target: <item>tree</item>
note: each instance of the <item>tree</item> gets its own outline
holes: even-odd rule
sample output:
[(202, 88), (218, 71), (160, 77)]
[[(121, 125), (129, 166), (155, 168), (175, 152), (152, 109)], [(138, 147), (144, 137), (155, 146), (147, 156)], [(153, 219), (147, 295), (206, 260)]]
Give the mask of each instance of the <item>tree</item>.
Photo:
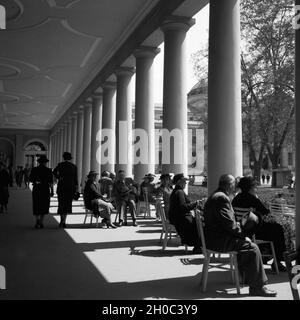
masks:
[[(245, 45), (242, 51), (241, 61), (242, 71), (242, 94), (244, 107), (243, 111), (246, 115), (244, 119), (244, 137), (247, 137), (250, 153), (250, 157), (254, 163), (254, 173), (258, 176), (262, 163), (265, 150), (267, 150), (273, 169), (278, 169), (282, 148), (287, 138), (291, 138), (292, 133), (294, 113), (294, 32), (292, 25), (293, 10), (292, 9), (293, 1), (279, 0), (275, 2), (268, 0), (257, 1), (253, 0), (243, 0), (241, 4), (241, 22), (242, 38)], [(276, 187), (276, 175), (273, 170), (272, 184)]]
[[(273, 169), (277, 169), (283, 145), (286, 140), (293, 141), (294, 100), (294, 31), (292, 27), (293, 9), (292, 10), (293, 0), (278, 0), (274, 2), (270, 0), (241, 0), (241, 24), (242, 46), (241, 60), (242, 82), (243, 140), (248, 145), (250, 159), (255, 177), (260, 181), (261, 170), (266, 152), (271, 160)], [(207, 79), (207, 57), (208, 48), (203, 48), (191, 56), (195, 74), (199, 80)], [(273, 172), (273, 185), (276, 186), (276, 176)]]

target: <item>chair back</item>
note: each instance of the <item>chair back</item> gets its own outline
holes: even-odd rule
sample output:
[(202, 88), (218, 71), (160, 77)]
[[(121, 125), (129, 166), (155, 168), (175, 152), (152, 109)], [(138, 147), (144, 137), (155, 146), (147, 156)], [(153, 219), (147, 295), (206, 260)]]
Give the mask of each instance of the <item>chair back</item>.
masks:
[(195, 209), (195, 217), (197, 229), (198, 235), (200, 236), (201, 242), (202, 250), (205, 257), (206, 258), (208, 257), (206, 245), (204, 230), (204, 217), (201, 211), (197, 209)]
[(246, 219), (248, 214), (254, 209), (250, 208), (247, 208), (235, 207), (233, 208), (235, 216), (237, 222), (242, 222), (244, 218), (245, 219)]
[(158, 199), (157, 202), (157, 208), (159, 216), (160, 216), (163, 227), (165, 227), (165, 226), (168, 222), (166, 218), (163, 205), (163, 201), (160, 199)]

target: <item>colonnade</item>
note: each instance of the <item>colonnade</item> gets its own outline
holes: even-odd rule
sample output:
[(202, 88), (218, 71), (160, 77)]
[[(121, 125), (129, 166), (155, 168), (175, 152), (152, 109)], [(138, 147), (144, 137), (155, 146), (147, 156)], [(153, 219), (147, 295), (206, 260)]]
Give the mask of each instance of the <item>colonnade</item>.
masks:
[[(148, 172), (154, 172), (155, 158), (153, 62), (160, 50), (156, 47), (140, 46), (131, 53), (135, 59), (135, 68), (122, 66), (117, 66), (115, 70), (115, 82), (107, 81), (99, 84), (99, 88), (78, 108), (67, 118), (62, 118), (51, 134), (51, 163), (53, 167), (62, 160), (62, 153), (66, 151), (71, 152), (79, 170), (79, 176), (83, 181), (90, 170), (116, 172), (121, 169), (129, 176), (133, 176), (139, 183)], [(239, 14), (239, 0), (218, 1), (210, 0), (209, 80), (208, 107), (209, 126), (208, 131), (208, 170), (209, 192), (215, 189), (220, 173), (230, 173), (236, 176), (242, 175), (242, 128), (240, 91), (241, 85), (239, 53), (240, 47)], [(187, 96), (186, 77), (188, 58), (185, 45), (187, 32), (195, 22), (191, 17), (170, 16), (160, 25), (164, 36), (164, 63), (162, 153), (162, 173), (187, 173), (188, 136), (187, 125)], [(135, 100), (135, 129), (139, 129), (133, 137), (132, 114), (132, 103), (130, 95), (130, 84), (134, 73), (136, 73)], [(145, 132), (148, 139), (142, 139)], [(147, 152), (141, 156), (143, 150)]]

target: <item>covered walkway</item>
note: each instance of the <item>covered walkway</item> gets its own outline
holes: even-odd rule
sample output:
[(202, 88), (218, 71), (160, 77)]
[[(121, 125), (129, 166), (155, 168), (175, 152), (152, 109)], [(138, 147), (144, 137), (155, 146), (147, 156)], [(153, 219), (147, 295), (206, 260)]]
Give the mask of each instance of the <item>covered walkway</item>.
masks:
[[(99, 229), (82, 226), (84, 216), (81, 202), (74, 202), (74, 214), (70, 216), (68, 222), (71, 228), (64, 230), (58, 228), (57, 216), (53, 214), (49, 215), (45, 221), (45, 229), (36, 231), (33, 227), (34, 221), (31, 211), (31, 194), (29, 190), (11, 190), (9, 213), (0, 215), (0, 265), (6, 266), (7, 276), (7, 290), (0, 291), (0, 299), (111, 299), (227, 299), (265, 299), (260, 297), (248, 297), (248, 287), (243, 288), (240, 296), (236, 296), (236, 291), (230, 280), (230, 274), (215, 270), (210, 271), (207, 293), (203, 294), (199, 286), (202, 266), (202, 255), (185, 255), (183, 247), (178, 247), (175, 241), (163, 252), (158, 243), (161, 228), (154, 218), (146, 220), (140, 218), (138, 228), (129, 226), (116, 229)], [(269, 268), (267, 272), (270, 283), (270, 288), (279, 292), (276, 299), (292, 300), (290, 289), (286, 273), (282, 273), (278, 276), (270, 273)], [(53, 198), (51, 211), (55, 214), (57, 202)]]

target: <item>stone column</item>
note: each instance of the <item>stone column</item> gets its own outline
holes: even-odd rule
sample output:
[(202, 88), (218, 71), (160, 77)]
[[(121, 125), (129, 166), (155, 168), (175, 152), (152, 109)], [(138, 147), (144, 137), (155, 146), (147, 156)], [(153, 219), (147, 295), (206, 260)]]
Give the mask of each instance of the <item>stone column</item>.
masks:
[(100, 93), (94, 93), (92, 97), (92, 113), (91, 136), (91, 153), (90, 166), (91, 170), (94, 170), (100, 173), (100, 161), (101, 161), (99, 149), (101, 144), (101, 139), (102, 117), (102, 94)]
[(67, 142), (66, 151), (71, 153), (71, 148), (72, 140), (71, 142), (72, 132), (72, 119), (70, 118), (67, 123)]
[(66, 121), (63, 125), (63, 153), (67, 151), (67, 147), (68, 135), (68, 130)]
[(115, 137), (116, 129), (116, 83), (112, 82), (106, 82), (102, 85), (103, 91), (103, 106), (102, 119), (101, 152), (101, 172), (105, 171), (114, 172), (115, 170), (115, 163), (116, 141)]
[[(295, 125), (296, 135), (296, 156), (295, 167), (296, 175), (295, 179), (296, 183), (296, 215), (295, 219), (296, 223), (296, 248), (300, 250), (300, 186), (300, 128), (300, 27), (295, 32), (295, 91), (295, 117), (296, 121)], [(300, 0), (296, 0), (295, 3), (296, 5), (300, 6)]]
[(186, 53), (186, 34), (190, 27), (195, 23), (194, 19), (183, 17), (179, 17), (171, 16), (166, 20), (162, 26), (165, 41), (164, 72), (163, 103), (163, 127), (162, 138), (162, 173), (183, 173), (187, 176), (188, 158), (188, 139), (187, 116), (187, 85), (186, 72), (188, 60)]
[(71, 153), (73, 157), (75, 163), (76, 159), (76, 153), (77, 135), (77, 120), (78, 122), (77, 112), (76, 115), (75, 113), (71, 119), (72, 123), (71, 124)]
[[(91, 124), (92, 110), (92, 106), (90, 102), (86, 102), (84, 106), (84, 116), (83, 137), (83, 147), (82, 178), (82, 183), (84, 183), (86, 177), (90, 170), (91, 147)], [(81, 186), (84, 187), (84, 185)]]
[(210, 0), (209, 53), (208, 94), (208, 194), (212, 193), (217, 187), (219, 179), (222, 174), (230, 174), (236, 177), (241, 176), (243, 172), (243, 157), (241, 103), (241, 78), (240, 55), (240, 5), (239, 0), (230, 0), (226, 1)]
[(63, 160), (62, 157), (64, 150), (64, 128), (62, 124), (62, 128), (61, 126), (59, 137), (60, 135), (60, 145), (59, 160), (58, 162), (61, 162)]
[(116, 113), (116, 162), (115, 171), (124, 170), (127, 176), (132, 176), (132, 163), (133, 165), (132, 156), (132, 109), (130, 93), (130, 82), (134, 72), (134, 68), (121, 67), (116, 71), (117, 81)]
[(82, 185), (81, 183), (82, 175), (83, 152), (83, 129), (84, 123), (83, 110), (81, 109), (80, 108), (77, 112), (77, 123), (76, 142), (76, 158), (75, 156), (76, 162), (74, 163), (76, 163), (78, 171), (78, 176), (79, 184)]
[[(136, 83), (135, 114), (135, 126), (136, 134), (134, 138), (135, 143), (134, 150), (134, 178), (138, 183), (142, 182), (142, 178), (148, 173), (154, 173), (155, 167), (155, 135), (154, 128), (155, 130), (154, 107), (155, 102), (154, 99), (154, 88), (153, 77), (154, 75), (153, 64), (155, 56), (160, 52), (161, 49), (149, 47), (141, 47), (134, 52), (136, 60)], [(139, 136), (139, 142), (136, 141)], [(142, 132), (138, 132), (141, 128)]]

